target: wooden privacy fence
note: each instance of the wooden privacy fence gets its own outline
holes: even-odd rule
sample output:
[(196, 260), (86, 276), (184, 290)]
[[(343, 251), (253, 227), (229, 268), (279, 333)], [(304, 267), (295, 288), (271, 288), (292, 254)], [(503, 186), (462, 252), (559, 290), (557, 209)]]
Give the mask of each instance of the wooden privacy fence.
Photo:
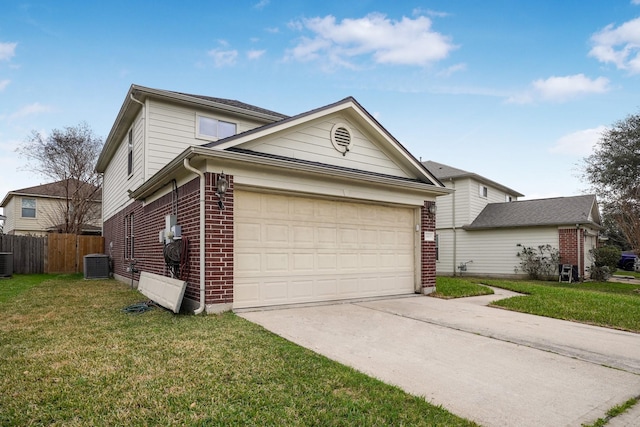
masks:
[(13, 273), (20, 274), (33, 274), (46, 272), (46, 255), (47, 237), (24, 236), (12, 235), (0, 235), (0, 252), (9, 252), (13, 253)]
[(104, 237), (96, 236), (51, 233), (44, 237), (7, 235), (0, 235), (0, 252), (13, 252), (13, 274), (60, 273), (84, 273), (84, 256), (89, 254), (104, 253)]
[(104, 237), (100, 236), (93, 236), (52, 233), (48, 235), (47, 262), (47, 273), (84, 273), (84, 256), (89, 254), (100, 253), (104, 253)]

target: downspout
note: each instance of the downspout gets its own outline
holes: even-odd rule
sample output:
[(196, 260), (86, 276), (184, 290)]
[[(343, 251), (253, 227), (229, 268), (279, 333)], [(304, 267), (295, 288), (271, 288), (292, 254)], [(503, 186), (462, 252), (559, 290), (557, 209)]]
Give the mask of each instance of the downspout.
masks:
[(194, 314), (201, 314), (205, 309), (206, 304), (205, 303), (205, 176), (203, 172), (191, 166), (189, 158), (185, 158), (183, 162), (185, 168), (190, 171), (197, 174), (200, 180), (199, 199), (200, 219), (199, 223), (200, 231), (200, 243), (199, 247), (200, 257), (200, 305), (194, 312)]
[(580, 224), (576, 224), (576, 230), (577, 234), (576, 241), (577, 245), (576, 246), (577, 254), (576, 252), (577, 263), (578, 277), (582, 279), (581, 268), (581, 255), (580, 228)]
[(452, 194), (452, 221), (453, 243), (453, 276), (456, 277), (457, 245), (456, 224), (455, 219), (456, 221), (455, 202), (455, 182), (454, 178), (450, 178), (451, 184), (454, 191)]

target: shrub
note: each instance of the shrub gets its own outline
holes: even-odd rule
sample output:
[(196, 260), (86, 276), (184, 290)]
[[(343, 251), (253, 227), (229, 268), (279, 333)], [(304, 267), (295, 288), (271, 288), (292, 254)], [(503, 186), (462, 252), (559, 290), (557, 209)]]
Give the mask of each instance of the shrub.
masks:
[[(520, 269), (528, 274), (529, 278), (536, 280), (541, 279), (546, 279), (556, 274), (557, 268), (559, 261), (559, 250), (548, 244), (544, 245), (540, 245), (536, 248), (519, 245), (516, 245), (522, 248), (517, 254), (520, 259)], [(519, 270), (516, 266), (516, 272)]]
[(602, 247), (593, 249), (589, 251), (591, 256), (592, 262), (590, 269), (590, 277), (592, 280), (603, 281), (607, 281), (616, 270), (621, 256), (621, 250), (613, 246), (604, 246)]

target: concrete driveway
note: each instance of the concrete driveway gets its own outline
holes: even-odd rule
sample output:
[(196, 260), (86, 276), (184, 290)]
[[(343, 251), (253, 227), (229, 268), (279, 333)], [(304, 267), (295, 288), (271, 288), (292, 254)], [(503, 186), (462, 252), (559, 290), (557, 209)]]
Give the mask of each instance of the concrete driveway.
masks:
[(243, 317), (289, 340), (404, 390), (485, 426), (579, 426), (605, 416), (608, 409), (640, 394), (640, 335), (486, 307), (490, 301), (513, 295), (508, 291), (495, 289), (497, 295), (451, 300), (444, 300), (420, 296), (237, 313)]

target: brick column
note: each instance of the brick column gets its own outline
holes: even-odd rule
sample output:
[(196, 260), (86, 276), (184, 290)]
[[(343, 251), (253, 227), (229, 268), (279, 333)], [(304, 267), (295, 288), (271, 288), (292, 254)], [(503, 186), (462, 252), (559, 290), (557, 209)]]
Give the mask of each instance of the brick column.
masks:
[(431, 214), (429, 210), (432, 205), (435, 205), (435, 201), (425, 201), (421, 209), (421, 283), (422, 287), (421, 292), (426, 295), (435, 291), (436, 281), (436, 254), (435, 231), (436, 218), (435, 214)]
[(584, 259), (584, 229), (579, 230), (575, 228), (558, 229), (559, 237), (559, 246), (560, 264), (570, 264), (575, 266), (580, 265), (580, 270), (578, 273), (580, 277), (584, 277), (585, 270)]
[(206, 195), (205, 234), (206, 238), (205, 249), (205, 262), (206, 266), (205, 279), (206, 286), (205, 295), (205, 301), (207, 305), (214, 304), (233, 304), (234, 260), (234, 192), (233, 177), (227, 175), (226, 178), (229, 183), (229, 187), (222, 200), (225, 208), (220, 209), (219, 204), (220, 199), (216, 192), (216, 181), (220, 175), (207, 173), (206, 178)]

